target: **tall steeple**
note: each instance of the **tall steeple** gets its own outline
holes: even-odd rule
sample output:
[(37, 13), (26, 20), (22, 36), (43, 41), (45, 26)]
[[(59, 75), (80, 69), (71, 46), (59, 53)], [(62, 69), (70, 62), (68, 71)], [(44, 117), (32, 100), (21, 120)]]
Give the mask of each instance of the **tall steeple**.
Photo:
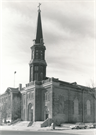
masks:
[(31, 48), (31, 60), (29, 64), (30, 71), (29, 74), (29, 80), (30, 82), (35, 80), (40, 81), (45, 80), (46, 76), (46, 67), (47, 65), (45, 59), (45, 53), (46, 47), (44, 46), (43, 39), (42, 25), (41, 20), (41, 15), (40, 4), (39, 4), (38, 8), (39, 6), (38, 13), (37, 24), (36, 39), (33, 41), (35, 41), (32, 47)]
[(39, 6), (38, 13), (37, 26), (36, 38), (35, 42), (38, 43), (42, 42), (43, 38), (42, 26), (41, 19), (41, 15), (40, 11), (41, 13), (40, 6), (41, 4), (39, 2), (39, 4), (38, 8)]

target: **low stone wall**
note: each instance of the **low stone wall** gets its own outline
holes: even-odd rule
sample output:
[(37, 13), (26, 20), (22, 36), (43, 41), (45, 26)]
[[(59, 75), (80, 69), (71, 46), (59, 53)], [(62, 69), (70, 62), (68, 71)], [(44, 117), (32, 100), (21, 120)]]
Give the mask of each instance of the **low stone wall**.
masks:
[(47, 118), (41, 125), (41, 127), (44, 127), (51, 126), (52, 120), (51, 118)]

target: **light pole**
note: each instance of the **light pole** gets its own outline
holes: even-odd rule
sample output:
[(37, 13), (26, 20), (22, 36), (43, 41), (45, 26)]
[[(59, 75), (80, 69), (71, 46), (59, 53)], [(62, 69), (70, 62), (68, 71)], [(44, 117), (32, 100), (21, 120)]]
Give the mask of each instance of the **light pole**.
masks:
[(15, 87), (15, 77), (16, 71), (14, 71), (14, 89)]

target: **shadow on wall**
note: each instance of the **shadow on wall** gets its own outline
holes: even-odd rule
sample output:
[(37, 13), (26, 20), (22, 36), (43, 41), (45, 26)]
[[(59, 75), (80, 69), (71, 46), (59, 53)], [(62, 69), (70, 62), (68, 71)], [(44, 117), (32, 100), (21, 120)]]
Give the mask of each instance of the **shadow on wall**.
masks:
[(61, 126), (61, 124), (66, 123), (72, 123), (73, 124), (77, 122), (83, 122), (78, 119), (79, 118), (74, 117), (72, 120), (71, 118), (69, 122), (68, 119), (68, 117), (66, 115), (62, 114), (58, 114), (56, 115), (55, 115), (53, 119), (53, 123), (57, 126)]

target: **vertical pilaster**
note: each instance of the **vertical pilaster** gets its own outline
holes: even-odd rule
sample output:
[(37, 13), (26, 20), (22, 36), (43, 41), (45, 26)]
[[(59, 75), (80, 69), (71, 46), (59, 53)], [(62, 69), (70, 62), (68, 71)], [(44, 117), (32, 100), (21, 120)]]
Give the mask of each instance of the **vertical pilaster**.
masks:
[(53, 118), (53, 110), (54, 112), (53, 107), (53, 91), (54, 87), (53, 89), (53, 84), (52, 82), (50, 94), (51, 95), (50, 100), (51, 107), (50, 110), (51, 110), (49, 118)]
[(25, 93), (25, 121), (27, 121), (27, 93)]
[(36, 115), (36, 110), (35, 112), (36, 106), (36, 89), (34, 87), (34, 99), (33, 112), (33, 121), (34, 123), (36, 121), (36, 117), (35, 119)]

